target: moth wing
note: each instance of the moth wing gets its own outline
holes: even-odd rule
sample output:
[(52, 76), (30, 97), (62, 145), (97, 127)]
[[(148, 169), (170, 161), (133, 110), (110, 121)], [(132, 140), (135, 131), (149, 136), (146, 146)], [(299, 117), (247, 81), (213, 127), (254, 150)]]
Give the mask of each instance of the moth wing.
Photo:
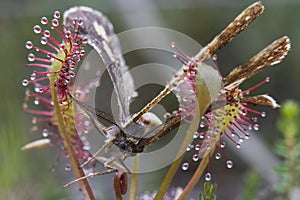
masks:
[(73, 21), (76, 17), (77, 19), (81, 18), (85, 22), (82, 30), (80, 30), (79, 34), (86, 36), (90, 45), (95, 49), (100, 56), (104, 63), (109, 74), (114, 87), (115, 92), (118, 106), (119, 121), (121, 125), (125, 125), (130, 116), (129, 107), (131, 99), (134, 95), (134, 84), (132, 76), (129, 72), (121, 53), (121, 49), (120, 45), (119, 40), (115, 34), (112, 25), (108, 19), (100, 12), (92, 9), (88, 7), (81, 6), (71, 8), (64, 13), (64, 22), (68, 27), (73, 26)]

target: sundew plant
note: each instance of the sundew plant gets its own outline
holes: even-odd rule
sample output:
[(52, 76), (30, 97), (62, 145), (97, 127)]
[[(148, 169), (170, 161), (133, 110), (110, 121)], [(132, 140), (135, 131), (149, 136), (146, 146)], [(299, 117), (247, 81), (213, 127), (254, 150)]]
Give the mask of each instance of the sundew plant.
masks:
[[(32, 131), (41, 133), (42, 138), (24, 145), (23, 150), (39, 149), (48, 146), (59, 146), (62, 150), (61, 155), (69, 161), (65, 168), (74, 172), (74, 181), (65, 184), (67, 190), (74, 184), (78, 184), (84, 199), (103, 199), (96, 192), (98, 186), (92, 187), (88, 179), (99, 175), (114, 174), (110, 184), (112, 188), (110, 198), (120, 199), (138, 199), (142, 200), (155, 199), (187, 199), (202, 176), (207, 182), (204, 187), (205, 193), (200, 199), (215, 199), (216, 186), (209, 183), (214, 178), (208, 167), (211, 159), (224, 160), (228, 169), (234, 168), (234, 161), (228, 158), (224, 152), (226, 145), (225, 138), (239, 149), (244, 141), (250, 138), (253, 131), (260, 130), (259, 121), (267, 116), (263, 107), (279, 108), (280, 106), (269, 94), (251, 95), (258, 87), (263, 88), (272, 78), (267, 77), (256, 84), (246, 89), (241, 89), (240, 85), (265, 68), (280, 63), (290, 50), (290, 40), (286, 35), (271, 43), (244, 64), (232, 70), (228, 75), (224, 76), (219, 73), (215, 54), (243, 30), (263, 12), (264, 8), (260, 1), (249, 6), (239, 15), (218, 35), (195, 55), (187, 55), (179, 46), (180, 40), (169, 44), (172, 48), (170, 59), (176, 59), (180, 67), (171, 73), (171, 78), (165, 82), (164, 89), (138, 112), (130, 113), (130, 107), (139, 97), (136, 91), (134, 76), (126, 65), (121, 50), (120, 43), (109, 20), (100, 12), (84, 6), (74, 7), (64, 12), (63, 16), (59, 11), (55, 11), (52, 20), (42, 16), (40, 23), (33, 26), (33, 32), (40, 37), (40, 45), (27, 40), (25, 47), (29, 50), (27, 66), (33, 73), (21, 83), (26, 89), (23, 107), (25, 111), (33, 115), (32, 122)], [(180, 135), (182, 139), (173, 151), (168, 170), (161, 183), (157, 183), (156, 191), (137, 192), (142, 173), (143, 155), (147, 153), (147, 149), (169, 135)], [(113, 113), (107, 113), (89, 104), (94, 91), (100, 85), (99, 78), (102, 73), (100, 69), (90, 73), (91, 69), (83, 62), (87, 55), (92, 48), (103, 62), (113, 85), (114, 100), (112, 107)], [(150, 111), (166, 97), (173, 94), (177, 100), (176, 109), (165, 114), (162, 120)], [(179, 185), (174, 188), (170, 187), (173, 179), (181, 171), (191, 170), (190, 165), (196, 166), (193, 176), (186, 181), (187, 185)], [(104, 138), (103, 143), (95, 154), (90, 151), (92, 143), (87, 136), (93, 129)], [(101, 99), (108, 98), (112, 94), (102, 94)], [(103, 171), (96, 171), (98, 165), (102, 167)], [(193, 157), (184, 157), (188, 151)], [(83, 69), (85, 79), (81, 79)], [(148, 75), (143, 73), (145, 80)], [(158, 158), (164, 156), (156, 154)], [(131, 166), (127, 161), (131, 159)], [(182, 126), (187, 127), (182, 131)]]

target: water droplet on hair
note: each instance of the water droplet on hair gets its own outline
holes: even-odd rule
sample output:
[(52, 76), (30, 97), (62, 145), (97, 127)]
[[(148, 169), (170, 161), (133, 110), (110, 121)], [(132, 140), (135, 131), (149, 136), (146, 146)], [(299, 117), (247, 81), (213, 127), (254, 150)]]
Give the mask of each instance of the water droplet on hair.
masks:
[(216, 153), (215, 155), (215, 159), (219, 160), (221, 157), (221, 153)]
[(81, 50), (79, 54), (81, 55), (79, 56), (84, 56), (85, 54), (85, 50)]
[(66, 31), (65, 33), (65, 37), (69, 39), (71, 36), (71, 32), (70, 31)]
[(59, 11), (55, 11), (53, 15), (54, 18), (59, 19), (60, 17), (60, 12)]
[(45, 37), (50, 37), (51, 34), (49, 30), (45, 30), (43, 34)]
[(227, 168), (230, 169), (233, 167), (233, 162), (231, 160), (227, 160), (226, 163)]
[(260, 127), (258, 124), (254, 124), (253, 126), (253, 130), (258, 131)]
[(261, 115), (261, 117), (266, 117), (266, 112), (262, 112)]
[(189, 163), (186, 162), (182, 164), (182, 170), (186, 171), (186, 169), (187, 171), (189, 167)]
[(220, 145), (221, 148), (225, 148), (226, 145), (225, 142), (221, 142)]
[(200, 139), (204, 139), (205, 135), (205, 132), (201, 133), (200, 133), (199, 137)]
[(71, 77), (75, 77), (75, 72), (73, 71), (69, 71), (70, 78)]
[(22, 82), (23, 87), (24, 86), (27, 86), (29, 83), (30, 82), (26, 79), (25, 78)]
[(28, 49), (32, 49), (33, 47), (33, 43), (31, 41), (27, 41), (26, 44), (25, 48), (26, 47)]
[(33, 72), (30, 76), (30, 80), (32, 80), (32, 81), (36, 79), (36, 72)]
[(35, 87), (34, 89), (36, 93), (43, 93), (43, 88)]
[(48, 137), (49, 133), (48, 129), (43, 129), (42, 134), (43, 137)]
[(82, 38), (82, 42), (83, 44), (87, 44), (88, 43), (88, 39), (89, 38), (86, 37)]
[(52, 21), (52, 25), (53, 27), (57, 27), (59, 25), (59, 21), (57, 19), (53, 19)]
[(35, 25), (33, 28), (34, 33), (38, 34), (41, 33), (42, 30), (40, 26), (39, 25)]
[(49, 22), (48, 21), (47, 17), (42, 17), (41, 20), (41, 24), (45, 25)]
[(70, 164), (66, 164), (65, 169), (66, 171), (70, 171), (71, 169)]
[(251, 134), (247, 133), (245, 135), (245, 139), (249, 139), (250, 135)]
[(197, 132), (195, 132), (193, 136), (194, 140), (195, 139), (199, 137), (199, 133)]
[(39, 99), (37, 98), (35, 98), (34, 103), (35, 105), (39, 105)]
[(29, 62), (31, 62), (35, 61), (35, 55), (31, 53), (30, 53), (27, 58)]
[(240, 149), (241, 148), (241, 144), (239, 143), (237, 143), (236, 146), (237, 149)]
[(196, 144), (195, 146), (195, 150), (198, 151), (201, 149), (201, 145), (200, 144)]
[(190, 144), (189, 144), (186, 149), (186, 151), (190, 151), (193, 147), (194, 149), (194, 145)]
[(82, 18), (79, 18), (77, 24), (80, 26), (82, 26), (84, 22)]
[(201, 122), (199, 126), (201, 127), (199, 128), (204, 128), (205, 126), (205, 122)]
[(212, 178), (212, 176), (210, 172), (207, 172), (205, 175), (205, 181), (210, 181)]
[(196, 161), (195, 162), (199, 160), (199, 155), (198, 154), (194, 154), (192, 159), (194, 160), (192, 161)]
[(47, 38), (46, 37), (42, 37), (40, 41), (42, 45), (46, 45), (48, 42)]

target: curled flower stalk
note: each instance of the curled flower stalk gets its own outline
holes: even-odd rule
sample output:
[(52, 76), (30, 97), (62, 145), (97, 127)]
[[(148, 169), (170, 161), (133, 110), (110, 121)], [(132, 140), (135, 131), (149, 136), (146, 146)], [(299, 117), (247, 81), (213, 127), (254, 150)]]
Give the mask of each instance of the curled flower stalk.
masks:
[[(22, 84), (27, 87), (25, 102), (23, 105), (24, 110), (35, 115), (32, 121), (34, 125), (33, 131), (38, 131), (42, 130), (43, 137), (49, 139), (42, 142), (37, 142), (25, 145), (23, 149), (30, 149), (40, 147), (47, 145), (62, 144), (64, 150), (63, 154), (70, 158), (70, 166), (66, 166), (66, 169), (72, 168), (77, 179), (85, 175), (79, 164), (80, 160), (85, 160), (91, 155), (86, 149), (82, 133), (87, 129), (84, 125), (75, 127), (75, 121), (73, 115), (73, 111), (74, 107), (69, 95), (72, 89), (72, 79), (75, 75), (74, 71), (77, 63), (79, 63), (85, 54), (85, 50), (87, 39), (78, 34), (79, 29), (83, 24), (83, 20), (76, 18), (73, 22), (72, 33), (63, 23), (59, 12), (56, 10), (50, 23), (46, 17), (41, 17), (41, 24), (44, 28), (37, 24), (33, 28), (34, 33), (41, 35), (40, 43), (44, 47), (39, 47), (35, 45), (30, 41), (26, 41), (26, 48), (32, 51), (35, 51), (37, 55), (29, 52), (28, 59), (30, 63), (25, 66), (35, 69), (28, 79), (24, 79)], [(89, 199), (94, 199), (92, 191), (87, 181), (83, 180), (80, 184), (81, 189)], [(29, 104), (31, 101), (40, 108), (30, 108)], [(82, 130), (78, 130), (78, 127), (82, 127)], [(31, 84), (33, 88), (31, 92)]]

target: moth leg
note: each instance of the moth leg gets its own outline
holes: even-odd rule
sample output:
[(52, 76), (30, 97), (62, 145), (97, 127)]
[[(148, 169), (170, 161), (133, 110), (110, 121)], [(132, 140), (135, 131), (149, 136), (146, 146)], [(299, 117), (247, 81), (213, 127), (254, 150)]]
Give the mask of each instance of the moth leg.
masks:
[(114, 144), (112, 142), (108, 142), (106, 143), (99, 148), (96, 153), (91, 156), (88, 160), (83, 163), (80, 167), (83, 167), (88, 164), (91, 160), (96, 159), (96, 156), (108, 147), (109, 147)]
[(74, 180), (64, 185), (63, 188), (69, 187), (71, 185), (79, 181), (86, 179), (91, 178), (95, 176), (98, 176), (108, 174), (115, 172), (116, 172), (119, 170), (112, 168), (105, 171), (92, 173), (91, 173), (87, 175)]
[(120, 159), (115, 157), (108, 158), (102, 157), (96, 157), (97, 160), (103, 163), (105, 167), (115, 169), (119, 169), (117, 170), (125, 173), (130, 173), (130, 171), (126, 165), (124, 164), (123, 160), (125, 160), (125, 157), (124, 159)]

